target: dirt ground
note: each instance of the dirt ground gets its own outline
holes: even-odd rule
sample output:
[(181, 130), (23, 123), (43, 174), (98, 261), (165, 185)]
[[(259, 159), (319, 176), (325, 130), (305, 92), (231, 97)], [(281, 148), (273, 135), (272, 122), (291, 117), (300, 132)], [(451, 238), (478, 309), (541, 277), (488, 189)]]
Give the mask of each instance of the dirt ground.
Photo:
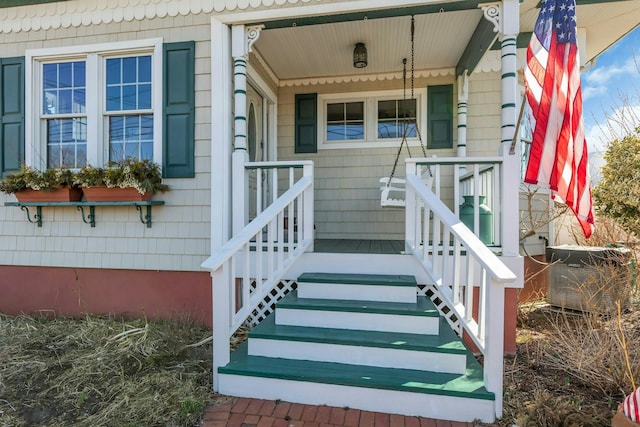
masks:
[[(84, 319), (47, 319), (22, 316), (17, 318), (0, 315), (0, 426), (114, 426), (139, 427), (162, 426), (191, 427), (198, 425), (204, 408), (220, 400), (211, 390), (211, 346), (209, 330), (186, 323), (88, 317)], [(621, 313), (619, 321), (616, 316), (603, 317), (559, 312), (543, 303), (520, 307), (517, 354), (505, 360), (504, 415), (499, 426), (541, 427), (564, 426), (609, 426), (613, 415), (624, 394), (631, 392), (633, 377), (640, 378), (640, 313), (633, 308)]]

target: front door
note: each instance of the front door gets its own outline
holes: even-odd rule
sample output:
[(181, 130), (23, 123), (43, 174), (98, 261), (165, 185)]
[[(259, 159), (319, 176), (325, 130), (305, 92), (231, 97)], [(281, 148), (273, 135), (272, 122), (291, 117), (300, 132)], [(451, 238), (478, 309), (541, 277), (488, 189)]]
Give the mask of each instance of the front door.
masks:
[[(247, 143), (249, 162), (256, 162), (263, 161), (264, 143), (263, 120), (263, 98), (249, 83), (247, 86)], [(261, 179), (264, 185), (264, 176), (259, 178), (255, 170), (250, 170), (248, 179), (249, 191), (249, 221), (255, 218), (258, 213), (257, 197), (258, 185), (257, 180)], [(261, 197), (262, 201), (260, 208), (260, 212), (265, 204), (264, 197)], [(262, 196), (265, 195), (265, 189), (263, 184), (262, 187)]]

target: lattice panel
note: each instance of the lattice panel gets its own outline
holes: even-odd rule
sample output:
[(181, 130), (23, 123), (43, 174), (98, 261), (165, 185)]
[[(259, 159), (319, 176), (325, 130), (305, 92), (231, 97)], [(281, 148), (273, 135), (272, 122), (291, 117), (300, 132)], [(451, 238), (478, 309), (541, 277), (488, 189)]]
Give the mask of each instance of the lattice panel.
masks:
[(428, 296), (434, 304), (440, 313), (450, 325), (456, 334), (461, 335), (462, 329), (460, 322), (455, 313), (445, 302), (441, 297), (437, 289), (434, 285), (418, 285), (418, 290), (417, 292), (419, 296)]
[[(251, 328), (256, 326), (270, 314), (275, 310), (276, 303), (289, 293), (292, 290), (297, 289), (297, 282), (294, 280), (282, 280), (269, 292), (252, 313), (245, 322), (245, 325)], [(254, 279), (251, 284), (252, 292), (256, 286)]]

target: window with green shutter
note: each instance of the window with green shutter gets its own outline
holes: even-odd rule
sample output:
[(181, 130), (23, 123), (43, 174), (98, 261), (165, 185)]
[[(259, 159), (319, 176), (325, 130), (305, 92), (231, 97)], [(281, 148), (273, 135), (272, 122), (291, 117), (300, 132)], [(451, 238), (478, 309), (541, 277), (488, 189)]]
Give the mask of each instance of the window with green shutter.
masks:
[(195, 110), (195, 42), (165, 43), (163, 51), (164, 70), (163, 75), (164, 80), (163, 91), (164, 102), (163, 141), (163, 176), (170, 178), (186, 178), (195, 176), (195, 149), (194, 132), (195, 122), (194, 118)]
[(317, 94), (312, 93), (310, 94), (297, 94), (295, 97), (295, 153), (317, 153)]
[(427, 148), (433, 149), (448, 148), (452, 148), (453, 144), (453, 84), (446, 85), (428, 86), (427, 91)]
[(151, 39), (109, 43), (100, 45), (67, 47), (64, 51), (54, 48), (27, 50), (26, 60), (32, 67), (33, 81), (29, 82), (35, 95), (26, 101), (29, 111), (34, 111), (33, 123), (28, 124), (32, 130), (33, 158), (27, 159), (28, 164), (39, 168), (64, 166), (78, 168), (88, 164), (100, 166), (127, 158), (149, 159), (163, 165), (163, 176), (171, 178), (186, 178), (195, 176), (194, 142), (195, 88), (195, 41), (164, 44), (160, 38)]
[(24, 161), (24, 130), (25, 126), (24, 119), (25, 108), (24, 101), (24, 56), (15, 58), (0, 58), (0, 176), (5, 176), (19, 170), (21, 165)]

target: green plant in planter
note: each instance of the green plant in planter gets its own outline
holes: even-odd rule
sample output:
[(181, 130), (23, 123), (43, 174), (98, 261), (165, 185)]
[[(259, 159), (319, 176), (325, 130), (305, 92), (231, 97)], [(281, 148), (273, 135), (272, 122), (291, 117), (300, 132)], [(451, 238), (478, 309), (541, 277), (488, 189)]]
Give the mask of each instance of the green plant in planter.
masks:
[(76, 172), (74, 176), (74, 183), (82, 187), (88, 188), (95, 187), (106, 186), (105, 179), (105, 169), (88, 165), (86, 165)]
[(143, 194), (149, 192), (154, 193), (167, 191), (169, 187), (162, 183), (162, 179), (161, 170), (159, 165), (149, 160), (141, 160), (134, 158), (128, 158), (121, 161), (108, 163), (106, 168), (98, 168), (90, 166), (86, 166), (76, 173), (75, 182), (84, 187), (88, 187), (105, 186), (111, 188), (135, 188), (139, 193)]
[(56, 168), (48, 169), (44, 172), (28, 166), (22, 166), (20, 171), (9, 175), (0, 182), (0, 191), (8, 194), (12, 194), (26, 189), (46, 191), (52, 191), (55, 189), (67, 187), (74, 187), (78, 186), (74, 182), (74, 172), (67, 168)]

